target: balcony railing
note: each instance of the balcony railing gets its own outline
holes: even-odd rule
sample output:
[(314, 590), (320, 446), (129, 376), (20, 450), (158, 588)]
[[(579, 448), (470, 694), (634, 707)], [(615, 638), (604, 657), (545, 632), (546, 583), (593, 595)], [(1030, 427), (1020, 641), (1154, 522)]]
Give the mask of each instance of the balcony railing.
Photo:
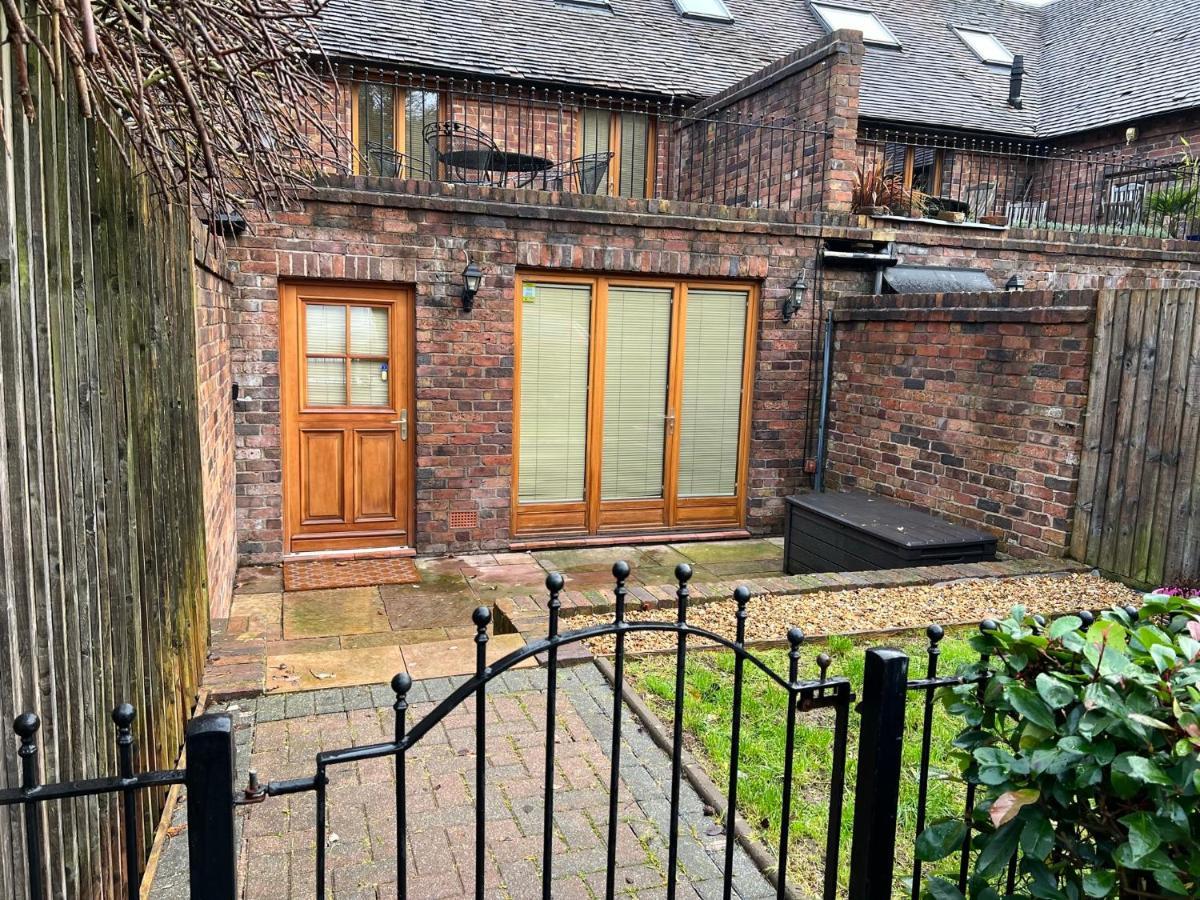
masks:
[(1184, 149), (1152, 161), (1128, 152), (1084, 153), (1040, 145), (922, 135), (870, 129), (860, 137), (854, 201), (857, 211), (883, 213), (912, 218), (935, 218), (1023, 228), (1175, 238), (1191, 237), (1200, 232), (1200, 163), (1190, 163)]
[(358, 68), (342, 83), (350, 86), (346, 105), (356, 148), (355, 168), (359, 174), (646, 199), (660, 199), (743, 207), (814, 210), (821, 208), (828, 134), (825, 128), (783, 115), (742, 116), (727, 112), (694, 116), (682, 105), (661, 101), (444, 77), (415, 77)]

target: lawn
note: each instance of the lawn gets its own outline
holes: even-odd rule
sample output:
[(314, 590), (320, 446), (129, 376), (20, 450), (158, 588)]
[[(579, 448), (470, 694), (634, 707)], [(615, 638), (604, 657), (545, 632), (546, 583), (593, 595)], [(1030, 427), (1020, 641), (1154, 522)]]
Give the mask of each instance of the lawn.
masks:
[[(738, 797), (739, 809), (762, 842), (774, 852), (778, 847), (786, 725), (785, 692), (754, 667), (747, 664), (744, 691)], [(819, 897), (823, 878), (833, 740), (832, 709), (798, 714), (792, 825), (789, 855), (789, 881), (805, 896)], [(684, 722), (688, 746), (723, 793), (728, 783), (734, 658), (730, 652), (700, 651), (688, 654)], [(817, 655), (823, 650), (834, 657), (829, 676), (848, 676), (858, 694), (863, 676), (863, 652), (867, 647), (883, 643), (903, 649), (911, 656), (910, 678), (925, 676), (927, 642), (920, 632), (889, 640), (836, 638), (804, 645), (800, 677), (817, 678)], [(897, 842), (897, 897), (907, 892), (912, 864), (916, 824), (922, 707), (920, 694), (909, 695)], [(951, 743), (960, 726), (937, 703), (935, 707), (927, 821), (943, 815), (962, 815), (964, 799), (962, 786), (951, 778), (959, 769), (950, 755)], [(674, 689), (674, 655), (628, 659), (625, 670), (630, 681), (668, 726), (672, 720)], [(858, 739), (858, 715), (852, 715), (838, 878), (844, 890), (847, 881)], [(973, 657), (963, 629), (944, 638), (938, 674), (950, 674)], [(787, 652), (769, 649), (759, 655), (779, 673), (787, 673)]]

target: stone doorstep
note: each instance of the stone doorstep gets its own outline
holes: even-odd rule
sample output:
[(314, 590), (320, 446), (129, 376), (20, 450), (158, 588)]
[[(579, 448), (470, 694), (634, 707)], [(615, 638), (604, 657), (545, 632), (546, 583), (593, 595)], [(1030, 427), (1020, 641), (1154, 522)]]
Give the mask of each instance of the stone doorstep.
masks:
[[(818, 573), (765, 579), (760, 583), (730, 581), (689, 585), (690, 606), (727, 600), (738, 585), (746, 584), (753, 594), (769, 593), (780, 596), (792, 596), (806, 593), (926, 585), (966, 579), (992, 579), (1091, 571), (1088, 566), (1070, 559), (1037, 558), (1033, 559), (1011, 559), (977, 563), (852, 572)], [(509, 616), (509, 622), (528, 643), (545, 638), (548, 627), (548, 616), (543, 612), (534, 612), (524, 605), (520, 612)], [(643, 599), (635, 599), (634, 591), (630, 590), (631, 607), (643, 609), (674, 609), (677, 584), (642, 587)], [(578, 616), (614, 612), (616, 606), (610, 595), (596, 604), (564, 603), (560, 615), (563, 620)], [(591, 653), (580, 643), (560, 648), (560, 662), (572, 664), (591, 658)], [(537, 660), (545, 666), (545, 654), (538, 654)], [(862, 634), (887, 633), (876, 629)]]

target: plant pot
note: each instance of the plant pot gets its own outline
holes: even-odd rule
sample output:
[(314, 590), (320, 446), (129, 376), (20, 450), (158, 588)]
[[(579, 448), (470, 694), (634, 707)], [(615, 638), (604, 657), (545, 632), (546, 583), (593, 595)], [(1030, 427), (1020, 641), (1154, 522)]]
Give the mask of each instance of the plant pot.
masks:
[(856, 209), (859, 214), (871, 216), (888, 216), (892, 214), (891, 208), (884, 206), (863, 206)]
[(960, 224), (965, 222), (966, 218), (966, 214), (962, 212), (942, 209), (938, 211), (936, 216), (939, 220), (955, 224)]
[(1008, 217), (1004, 215), (984, 215), (979, 218), (979, 223), (986, 225), (1002, 227), (1008, 227), (1009, 223)]

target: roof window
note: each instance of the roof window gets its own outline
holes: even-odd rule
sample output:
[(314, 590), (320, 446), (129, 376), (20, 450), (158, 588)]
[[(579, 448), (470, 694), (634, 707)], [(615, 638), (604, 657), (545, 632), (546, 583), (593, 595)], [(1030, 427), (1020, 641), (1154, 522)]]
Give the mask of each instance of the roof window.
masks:
[(723, 0), (674, 0), (676, 7), (684, 17), (720, 21), (732, 21), (733, 18)]
[(866, 10), (834, 5), (814, 1), (811, 5), (813, 10), (822, 23), (830, 32), (843, 29), (862, 32), (864, 43), (899, 48), (901, 43), (874, 13)]
[(953, 27), (959, 37), (975, 54), (984, 63), (995, 65), (1012, 66), (1014, 56), (994, 34), (976, 29)]

